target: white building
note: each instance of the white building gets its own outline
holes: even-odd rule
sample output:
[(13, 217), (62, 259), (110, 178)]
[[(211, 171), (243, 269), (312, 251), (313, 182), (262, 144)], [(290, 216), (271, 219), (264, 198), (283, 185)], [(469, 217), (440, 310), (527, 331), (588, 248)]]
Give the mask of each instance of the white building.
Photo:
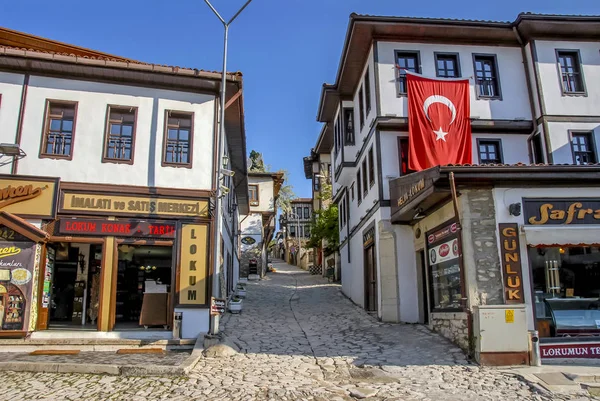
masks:
[[(33, 208), (22, 210), (3, 204), (0, 209), (27, 218), (27, 223), (46, 232), (47, 263), (41, 262), (33, 273), (33, 281), (44, 280), (39, 295), (34, 287), (28, 324), (13, 330), (16, 334), (59, 327), (77, 330), (89, 326), (103, 332), (116, 331), (112, 337), (126, 335), (118, 330), (139, 327), (171, 328), (174, 314), (182, 313), (182, 338), (194, 338), (209, 330), (209, 311), (211, 296), (224, 299), (234, 286), (239, 262), (237, 233), (240, 213), (248, 213), (248, 202), (241, 74), (227, 74), (225, 167), (236, 172), (233, 178), (226, 177), (223, 184), (231, 189), (223, 200), (223, 225), (219, 228), (221, 239), (220, 292), (214, 294), (211, 288), (214, 239), (214, 193), (219, 188), (216, 144), (220, 73), (186, 68), (147, 64), (8, 30), (2, 29), (0, 34), (0, 143), (17, 144), (26, 156), (0, 167), (2, 187), (32, 185), (34, 189), (49, 177), (55, 177), (54, 185), (42, 186), (51, 206), (42, 213)], [(155, 331), (153, 335), (168, 339), (172, 333)], [(20, 199), (18, 206), (39, 200), (34, 200)]]
[[(590, 187), (576, 191), (565, 188), (567, 174), (589, 177), (595, 167), (583, 166), (562, 170), (551, 167), (525, 174), (532, 181), (511, 186), (497, 174), (511, 175), (513, 170), (494, 170), (489, 164), (508, 166), (523, 163), (585, 164), (599, 162), (596, 136), (600, 134), (598, 104), (600, 77), (600, 18), (521, 14), (513, 23), (461, 20), (365, 16), (352, 14), (335, 83), (323, 86), (317, 119), (325, 124), (317, 144), (332, 144), (334, 200), (340, 209), (340, 251), (342, 262), (342, 288), (348, 297), (383, 320), (427, 323), (466, 348), (473, 333), (466, 334), (477, 305), (508, 303), (502, 287), (501, 250), (496, 243), (501, 234), (496, 225), (510, 222), (503, 210), (514, 203), (531, 204), (531, 197), (598, 197), (600, 191), (593, 180), (571, 181), (571, 185)], [(412, 177), (408, 165), (408, 121), (404, 69), (431, 77), (470, 77), (470, 102), (472, 131), (473, 163), (482, 167), (470, 176), (460, 169), (417, 173)], [(432, 261), (424, 252), (432, 249), (422, 239), (444, 224), (458, 222), (462, 242), (460, 291), (452, 296), (461, 298), (455, 309), (438, 306), (433, 285), (439, 285)], [(573, 233), (563, 231), (559, 242), (549, 243), (537, 233), (521, 239), (522, 244), (575, 247), (569, 240)], [(531, 292), (526, 291), (525, 304), (528, 329), (541, 328), (535, 317)], [(530, 288), (530, 269), (524, 245), (522, 288)], [(451, 171), (457, 178), (457, 208), (452, 208), (449, 175)], [(505, 188), (482, 193), (475, 180), (481, 180), (489, 188)], [(594, 241), (586, 239), (583, 253), (592, 252)], [(518, 186), (547, 188), (529, 192)], [(492, 230), (483, 232), (477, 230), (491, 222)], [(439, 173), (446, 181), (438, 189)], [(317, 151), (327, 152), (328, 146), (319, 145)], [(482, 199), (491, 200), (492, 204), (481, 205)], [(555, 173), (555, 181), (545, 179)], [(582, 288), (574, 292), (589, 294)], [(600, 224), (594, 227), (600, 235)], [(558, 190), (552, 184), (564, 186)]]
[(239, 277), (247, 278), (251, 275), (263, 277), (267, 270), (267, 249), (275, 231), (275, 218), (277, 211), (276, 203), (280, 189), (283, 183), (283, 173), (269, 173), (249, 172), (248, 179), (250, 213), (241, 217), (240, 241), (241, 245), (241, 261)]

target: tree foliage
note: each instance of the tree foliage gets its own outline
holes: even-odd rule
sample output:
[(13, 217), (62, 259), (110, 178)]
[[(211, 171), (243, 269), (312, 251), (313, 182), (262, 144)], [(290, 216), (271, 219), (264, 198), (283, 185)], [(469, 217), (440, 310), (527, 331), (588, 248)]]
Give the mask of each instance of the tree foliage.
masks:
[(287, 170), (279, 170), (278, 173), (283, 173), (283, 179), (284, 181), (279, 191), (278, 197), (276, 203), (276, 208), (283, 213), (289, 213), (291, 210), (291, 201), (296, 198), (292, 185), (288, 184), (288, 174)]
[(267, 169), (265, 165), (263, 160), (262, 153), (258, 152), (259, 151), (252, 150), (250, 153), (249, 159), (250, 163), (249, 170), (251, 172), (267, 172)]
[(321, 186), (320, 199), (324, 205), (324, 208), (315, 212), (313, 221), (311, 224), (311, 237), (308, 243), (308, 247), (321, 247), (323, 240), (325, 244), (324, 254), (327, 256), (336, 251), (339, 246), (338, 209), (336, 204), (330, 201), (331, 199), (332, 189), (330, 184), (323, 183)]

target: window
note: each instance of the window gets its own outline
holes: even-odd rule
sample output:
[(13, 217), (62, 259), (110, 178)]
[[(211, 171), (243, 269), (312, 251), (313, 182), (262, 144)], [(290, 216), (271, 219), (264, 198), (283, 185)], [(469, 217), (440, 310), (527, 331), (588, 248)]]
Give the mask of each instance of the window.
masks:
[(402, 95), (407, 95), (406, 78), (406, 71), (417, 73), (420, 73), (419, 52), (396, 52), (396, 66), (398, 70), (397, 74), (398, 86), (398, 93)]
[(558, 63), (560, 68), (563, 94), (584, 94), (585, 90), (581, 68), (581, 63), (579, 53), (578, 51), (557, 51), (557, 55)]
[(362, 163), (362, 168), (363, 188), (363, 192), (364, 196), (366, 196), (368, 192), (368, 174), (367, 165), (367, 161), (365, 158)]
[(304, 234), (306, 238), (310, 238), (311, 235), (310, 230), (310, 226), (305, 226), (304, 229)]
[(313, 186), (314, 192), (319, 192), (320, 190), (320, 177), (317, 175), (319, 174), (314, 174), (313, 177)]
[(353, 121), (354, 115), (354, 108), (344, 108), (344, 125), (345, 137), (345, 141), (347, 145), (354, 145), (355, 141), (354, 137), (354, 125)]
[(478, 97), (485, 98), (501, 98), (499, 79), (497, 68), (496, 57), (495, 55), (474, 55), (474, 63), (475, 77)]
[(259, 200), (258, 185), (256, 185), (250, 184), (252, 185), (248, 185), (249, 191), (249, 197), (250, 205), (253, 206), (258, 206), (259, 204)]
[(436, 65), (436, 76), (443, 78), (457, 78), (461, 76), (460, 72), (459, 55), (456, 53), (452, 54), (442, 53), (435, 53)]
[(573, 156), (573, 160), (575, 165), (584, 165), (589, 164), (596, 163), (597, 157), (596, 159), (594, 140), (593, 142), (592, 132), (571, 132), (571, 145)]
[(477, 139), (478, 152), (479, 156), (479, 164), (502, 164), (502, 153), (501, 140), (497, 139), (485, 140), (481, 139)]
[(72, 149), (75, 131), (77, 108), (77, 102), (69, 102), (48, 100), (47, 104), (45, 124), (41, 151), (39, 156), (44, 157), (72, 159)]
[(289, 227), (290, 235), (291, 237), (295, 237), (296, 235), (296, 226), (294, 225), (290, 225)]
[(364, 105), (363, 92), (363, 88), (361, 87), (358, 94), (359, 99), (359, 114), (360, 128), (363, 129), (365, 120), (364, 115)]
[(530, 140), (530, 144), (532, 155), (532, 162), (535, 164), (544, 163), (544, 156), (542, 140), (540, 133), (535, 133)]
[(345, 206), (346, 220), (349, 225), (350, 222), (350, 203), (347, 194), (344, 200), (345, 200)]
[(192, 164), (192, 149), (193, 127), (193, 113), (185, 113), (170, 111), (166, 111), (166, 125), (164, 143), (163, 166), (170, 166), (191, 168)]
[(131, 107), (108, 106), (103, 158), (102, 162), (112, 162), (133, 164), (137, 108)]
[(365, 103), (366, 107), (366, 111), (365, 118), (368, 116), (371, 110), (371, 101), (370, 80), (370, 74), (369, 67), (367, 67), (365, 74), (364, 81)]
[(335, 122), (334, 123), (334, 148), (335, 152), (333, 153), (337, 156), (339, 152), (341, 144), (340, 135), (340, 131), (339, 118), (336, 118)]
[(361, 175), (360, 168), (359, 168), (356, 175), (357, 191), (358, 204), (360, 204), (362, 200), (361, 183)]
[(310, 218), (310, 214), (309, 207), (304, 207), (304, 219), (308, 219)]
[(369, 150), (368, 155), (369, 175), (369, 179), (370, 185), (372, 187), (375, 183), (375, 173), (374, 162), (373, 147), (372, 146)]
[(351, 186), (351, 200), (354, 201), (355, 197), (355, 183), (353, 182)]
[(303, 226), (298, 226), (298, 236), (299, 238), (303, 237)]
[(461, 244), (459, 236), (455, 233), (448, 235), (442, 234), (449, 229), (449, 225), (440, 230), (426, 233), (426, 238), (435, 237), (440, 237), (440, 239), (430, 244), (427, 244), (427, 250), (428, 266), (430, 282), (431, 304), (432, 309), (436, 310), (453, 309), (459, 309), (461, 306), (462, 290), (461, 292), (460, 255)]
[(409, 168), (409, 141), (407, 137), (397, 137), (398, 145), (398, 149), (399, 171), (401, 176), (415, 172)]

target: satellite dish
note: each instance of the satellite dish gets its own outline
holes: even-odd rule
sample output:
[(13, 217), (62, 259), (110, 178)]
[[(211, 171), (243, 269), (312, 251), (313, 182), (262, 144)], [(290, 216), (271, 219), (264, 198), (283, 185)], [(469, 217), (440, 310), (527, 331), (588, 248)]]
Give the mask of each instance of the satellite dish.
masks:
[(249, 156), (247, 159), (247, 168), (250, 169), (252, 168), (253, 163), (251, 158)]

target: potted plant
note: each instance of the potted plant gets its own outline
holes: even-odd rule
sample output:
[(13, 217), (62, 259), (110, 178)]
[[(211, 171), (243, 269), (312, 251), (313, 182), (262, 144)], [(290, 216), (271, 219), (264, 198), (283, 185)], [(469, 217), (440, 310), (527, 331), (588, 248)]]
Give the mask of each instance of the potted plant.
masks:
[(231, 313), (241, 313), (242, 309), (242, 299), (236, 295), (229, 302), (228, 306)]
[(235, 290), (237, 296), (243, 298), (246, 296), (246, 288), (245, 286), (241, 284), (237, 284), (236, 288), (236, 292)]

